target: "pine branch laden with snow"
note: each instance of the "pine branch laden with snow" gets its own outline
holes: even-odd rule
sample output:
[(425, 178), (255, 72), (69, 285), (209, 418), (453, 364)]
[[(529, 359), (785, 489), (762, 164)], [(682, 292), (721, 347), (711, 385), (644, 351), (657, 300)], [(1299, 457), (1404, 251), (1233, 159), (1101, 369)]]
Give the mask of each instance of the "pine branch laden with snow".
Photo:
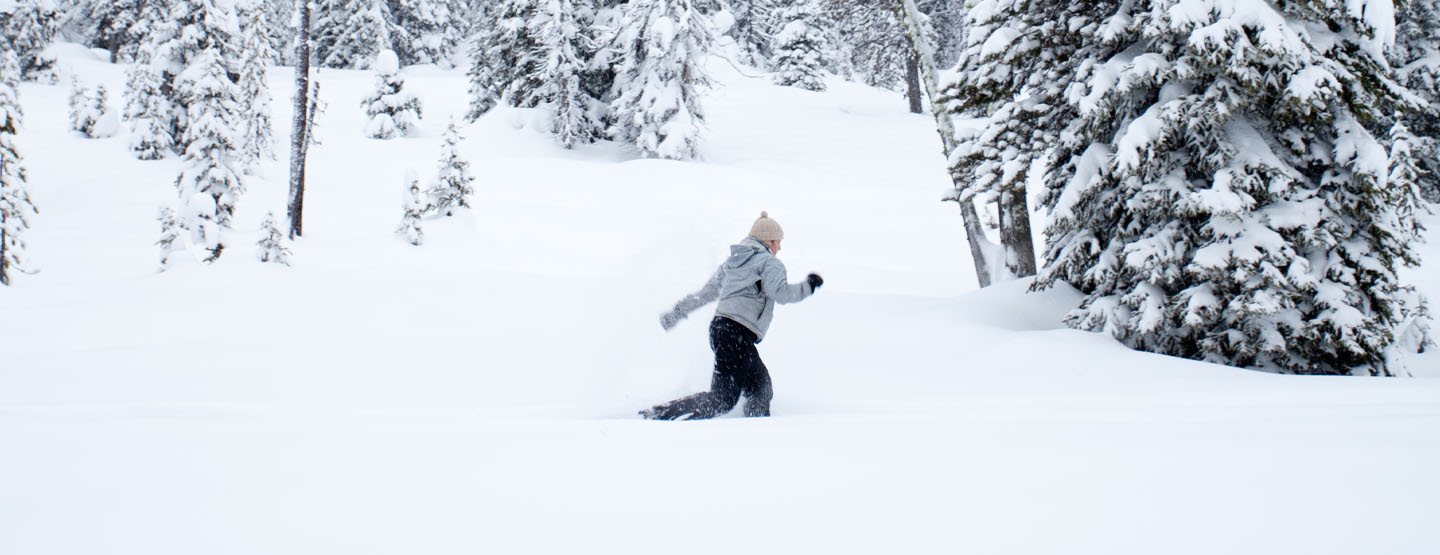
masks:
[(171, 255), (182, 248), (180, 224), (173, 209), (167, 206), (162, 206), (157, 213), (157, 219), (161, 230), (160, 239), (155, 243), (160, 249), (157, 271), (162, 272), (168, 268)]
[(1225, 364), (1290, 373), (1388, 375), (1395, 372), (1386, 356), (1402, 326), (1419, 308), (1402, 299), (1410, 290), (1396, 278), (1397, 267), (1415, 260), (1414, 248), (1404, 240), (1413, 216), (1397, 212), (1393, 194), (1414, 185), (1391, 171), (1377, 116), (1403, 108), (1408, 93), (1391, 80), (1381, 53), (1387, 29), (1386, 18), (1338, 0), (1320, 1), (1279, 11), (1269, 2), (1171, 1), (1143, 4), (1122, 3), (1072, 14), (1065, 27), (1081, 33), (1085, 47), (1074, 53), (1078, 75), (1063, 97), (1078, 116), (1058, 130), (1062, 143), (1050, 153), (1031, 145), (1032, 157), (1054, 159), (1045, 200), (1052, 217), (1040, 287), (1064, 280), (1085, 293), (1081, 306), (1066, 318), (1071, 327), (1110, 333), (1132, 348)]
[(14, 140), (21, 126), (22, 113), (19, 101), (18, 88), (21, 73), (19, 60), (13, 51), (0, 51), (0, 285), (11, 285), (11, 272), (28, 273), (25, 261), (26, 253), (26, 243), (24, 237), (29, 227), (29, 219), (37, 213), (28, 191), (27, 174)]
[(271, 50), (265, 6), (257, 0), (244, 0), (238, 4), (241, 23), (241, 55), (239, 88), (240, 92), (239, 101), (240, 113), (245, 115), (242, 144), (242, 164), (248, 174), (253, 172), (260, 161), (275, 159), (271, 114), (271, 100), (267, 72), (270, 62), (275, 56)]
[(1416, 134), (1415, 141), (1410, 146), (1417, 154), (1419, 166), (1424, 170), (1418, 176), (1422, 193), (1429, 201), (1440, 203), (1440, 0), (1407, 0), (1402, 3), (1398, 2), (1400, 10), (1396, 15), (1395, 46), (1388, 51), (1390, 64), (1396, 69), (1397, 79), (1415, 93), (1423, 103), (1404, 112), (1403, 118)]
[(578, 144), (592, 143), (603, 135), (603, 125), (600, 120), (598, 102), (584, 87), (583, 80), (596, 47), (584, 29), (584, 20), (591, 14), (578, 8), (572, 0), (545, 0), (544, 18), (539, 26), (544, 64), (541, 80), (544, 84), (537, 94), (545, 100), (552, 112), (551, 129), (562, 146), (568, 149)]
[(368, 120), (365, 129), (366, 135), (371, 138), (386, 140), (406, 135), (410, 130), (417, 126), (422, 115), (422, 109), (419, 99), (404, 89), (404, 79), (399, 72), (398, 58), (394, 52), (388, 50), (380, 53), (374, 65), (376, 74), (376, 91), (361, 101)]
[(423, 243), (424, 234), (421, 228), (421, 221), (431, 208), (423, 199), (418, 177), (412, 169), (407, 172), (405, 179), (407, 189), (403, 209), (402, 221), (395, 232), (412, 245), (419, 246)]
[(244, 188), (238, 167), (242, 154), (239, 140), (230, 123), (239, 119), (236, 100), (238, 87), (232, 82), (217, 50), (204, 50), (198, 56), (195, 63), (179, 76), (180, 93), (186, 102), (187, 132), (182, 171), (177, 181), (182, 205), (182, 226), (190, 232), (191, 241), (209, 251), (207, 263), (219, 257), (224, 247), (222, 233), (230, 228), (234, 207)]
[(55, 59), (43, 53), (58, 31), (60, 23), (60, 14), (52, 0), (11, 0), (7, 10), (0, 10), (0, 45), (16, 53), (22, 80), (54, 84), (58, 78), (54, 67)]
[(174, 149), (176, 143), (171, 123), (174, 119), (173, 110), (175, 109), (162, 89), (164, 83), (162, 73), (148, 63), (136, 62), (127, 68), (126, 79), (124, 117), (128, 124), (130, 132), (130, 152), (141, 160), (159, 160)]
[(321, 67), (344, 69), (372, 69), (371, 64), (381, 52), (395, 50), (394, 36), (398, 30), (393, 24), (388, 2), (384, 0), (321, 0), (316, 3), (314, 26), (315, 54)]
[(826, 33), (820, 26), (822, 20), (815, 0), (800, 0), (781, 9), (776, 17), (781, 24), (780, 31), (775, 35), (772, 43), (774, 76), (773, 83), (783, 86), (791, 86), (813, 91), (824, 91), (826, 87), (824, 80), (825, 55), (829, 45)]
[(704, 123), (701, 92), (709, 83), (703, 68), (711, 42), (711, 33), (704, 18), (693, 9), (689, 0), (638, 0), (627, 4), (613, 47), (618, 53), (613, 99), (610, 109), (614, 123), (610, 133), (616, 139), (633, 145), (643, 156), (679, 160), (698, 158)]
[(475, 179), (469, 172), (469, 162), (460, 156), (458, 145), (463, 139), (456, 124), (452, 121), (447, 128), (444, 136), (437, 177), (428, 195), (434, 206), (428, 209), (449, 217), (456, 208), (471, 208), (469, 198), (474, 194), (473, 185)]
[(290, 251), (285, 245), (285, 236), (278, 228), (273, 211), (269, 211), (261, 225), (256, 251), (257, 259), (263, 263), (275, 263), (289, 266)]
[(471, 66), (467, 72), (470, 82), (470, 107), (467, 118), (471, 122), (485, 114), (503, 99), (513, 106), (531, 108), (538, 106), (544, 99), (541, 92), (545, 85), (543, 81), (545, 64), (540, 26), (545, 17), (539, 0), (501, 0), (497, 6), (492, 6), (487, 12), (487, 18), (473, 42), (470, 50)]

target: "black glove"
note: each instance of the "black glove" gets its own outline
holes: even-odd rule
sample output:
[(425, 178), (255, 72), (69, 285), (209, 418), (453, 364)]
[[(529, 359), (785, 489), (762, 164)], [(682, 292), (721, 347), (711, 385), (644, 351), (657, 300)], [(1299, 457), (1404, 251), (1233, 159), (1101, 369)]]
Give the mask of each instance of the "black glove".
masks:
[(823, 285), (823, 279), (818, 274), (812, 273), (807, 276), (807, 281), (810, 285), (812, 289), (812, 292), (817, 289)]

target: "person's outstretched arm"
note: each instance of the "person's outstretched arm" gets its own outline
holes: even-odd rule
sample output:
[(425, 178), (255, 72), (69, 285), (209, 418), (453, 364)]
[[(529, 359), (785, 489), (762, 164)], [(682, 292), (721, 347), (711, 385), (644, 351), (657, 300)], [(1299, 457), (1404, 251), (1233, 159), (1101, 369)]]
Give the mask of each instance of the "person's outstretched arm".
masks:
[(672, 310), (661, 315), (661, 326), (668, 331), (694, 311), (703, 306), (719, 298), (724, 271), (721, 265), (699, 291), (689, 294), (676, 303)]
[(787, 304), (801, 301), (814, 293), (814, 282), (808, 279), (803, 282), (792, 284), (788, 282), (787, 271), (784, 265), (780, 260), (771, 258), (765, 265), (761, 273), (761, 282), (764, 293), (780, 304)]

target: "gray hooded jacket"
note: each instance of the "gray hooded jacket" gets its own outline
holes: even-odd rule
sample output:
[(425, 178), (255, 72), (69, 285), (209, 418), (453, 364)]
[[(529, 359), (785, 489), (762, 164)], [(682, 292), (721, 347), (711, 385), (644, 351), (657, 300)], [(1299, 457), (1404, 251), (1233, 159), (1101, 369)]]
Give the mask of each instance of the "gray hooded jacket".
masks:
[(733, 320), (755, 333), (758, 341), (763, 339), (772, 320), (776, 303), (787, 304), (801, 301), (815, 292), (808, 282), (788, 284), (786, 268), (783, 263), (772, 255), (764, 244), (754, 237), (747, 237), (741, 243), (731, 246), (731, 255), (717, 270), (700, 291), (688, 295), (677, 303), (673, 310), (662, 317), (662, 323), (667, 329), (697, 309), (718, 299), (717, 315)]

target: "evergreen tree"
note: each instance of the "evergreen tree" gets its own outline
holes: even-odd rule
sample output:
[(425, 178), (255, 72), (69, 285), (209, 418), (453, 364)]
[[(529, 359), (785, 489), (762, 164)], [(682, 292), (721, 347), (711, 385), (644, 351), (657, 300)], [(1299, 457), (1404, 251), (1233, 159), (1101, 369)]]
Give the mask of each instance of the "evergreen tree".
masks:
[(184, 211), (182, 226), (190, 232), (191, 241), (209, 251), (207, 263), (219, 257), (224, 247), (222, 233), (230, 228), (234, 208), (239, 195), (243, 192), (243, 184), (237, 167), (243, 151), (229, 122), (239, 121), (237, 101), (238, 88), (231, 80), (217, 49), (205, 49), (198, 54), (195, 61), (179, 78), (180, 94), (185, 101), (187, 124), (182, 170), (177, 182)]
[(772, 41), (774, 81), (777, 85), (797, 87), (813, 91), (823, 91), (826, 87), (823, 80), (824, 56), (829, 44), (825, 33), (820, 27), (821, 18), (814, 0), (800, 0), (780, 10), (776, 17), (782, 26)]
[(155, 243), (160, 249), (158, 272), (163, 272), (168, 266), (171, 255), (176, 251), (181, 249), (183, 245), (180, 241), (182, 231), (174, 210), (167, 206), (162, 206), (157, 212), (157, 219), (161, 229), (160, 239)]
[(1391, 65), (1396, 68), (1399, 81), (1408, 87), (1427, 104), (1408, 110), (1404, 116), (1417, 136), (1416, 140), (1407, 146), (1417, 153), (1419, 166), (1424, 170), (1418, 176), (1423, 194), (1433, 202), (1440, 202), (1440, 0), (1406, 0), (1397, 4), (1400, 9), (1397, 14), (1396, 43), (1390, 54)]
[(393, 25), (387, 0), (318, 0), (314, 30), (316, 57), (322, 67), (349, 69), (371, 69), (370, 65), (380, 52), (394, 49), (394, 36), (398, 30)]
[(420, 223), (428, 209), (421, 197), (421, 191), (418, 178), (413, 170), (407, 172), (406, 178), (407, 190), (403, 206), (404, 210), (401, 223), (395, 232), (412, 245), (418, 246), (422, 244), (424, 235)]
[(77, 8), (81, 15), (75, 19), (84, 25), (85, 40), (90, 46), (104, 49), (110, 52), (112, 62), (130, 62), (143, 39), (134, 33), (137, 29), (137, 24), (142, 13), (142, 0), (83, 0)]
[(20, 71), (19, 62), (13, 51), (0, 51), (0, 285), (11, 285), (11, 271), (26, 272), (24, 236), (29, 227), (29, 218), (36, 214), (36, 210), (29, 196), (26, 171), (14, 140), (21, 125), (21, 110), (19, 102), (18, 87)]
[(471, 65), (468, 71), (471, 101), (468, 119), (474, 121), (494, 107), (502, 98), (513, 106), (530, 108), (539, 105), (544, 99), (542, 94), (544, 70), (543, 46), (541, 42), (539, 26), (544, 19), (538, 0), (500, 0), (487, 11), (487, 24), (482, 25), (470, 49)]
[(162, 72), (149, 63), (137, 61), (129, 66), (127, 73), (124, 116), (129, 125), (131, 141), (130, 150), (140, 160), (159, 160), (173, 150), (176, 141), (173, 135), (174, 108), (163, 90), (164, 82)]
[(250, 1), (239, 4), (239, 12), (242, 23), (242, 58), (239, 83), (240, 93), (239, 101), (240, 113), (246, 116), (243, 138), (243, 164), (249, 172), (260, 160), (274, 159), (274, 140), (271, 125), (271, 101), (267, 73), (268, 67), (275, 54), (270, 51), (265, 9), (259, 1)]
[(632, 144), (645, 156), (680, 160), (697, 158), (704, 118), (699, 91), (709, 83), (702, 70), (712, 37), (705, 20), (691, 6), (689, 0), (635, 0), (626, 6), (623, 20), (613, 46), (618, 52), (613, 100), (610, 106), (614, 119), (611, 134), (618, 139)]
[(764, 69), (770, 67), (772, 37), (777, 33), (775, 17), (777, 0), (734, 0), (729, 3), (734, 22), (728, 32), (736, 44), (742, 57), (741, 61), (752, 66)]
[[(193, 121), (191, 99), (186, 93), (187, 84), (182, 83), (182, 74), (193, 71), (195, 66), (218, 64), (232, 87), (238, 68), (232, 68), (229, 64), (240, 59), (238, 42), (239, 26), (233, 10), (234, 2), (229, 0), (171, 0), (169, 11), (151, 24), (151, 34), (146, 41), (154, 44), (143, 46), (138, 61), (151, 63), (162, 71), (163, 83), (160, 88), (171, 108), (165, 111), (175, 116), (170, 123), (170, 136), (176, 139), (176, 148), (183, 156), (188, 148), (190, 138), (201, 135), (188, 132), (188, 127)], [(228, 124), (241, 121), (238, 112), (231, 112)], [(239, 98), (232, 95), (231, 102)]]
[(69, 101), (69, 116), (71, 129), (81, 133), (88, 138), (100, 138), (113, 136), (115, 124), (108, 107), (108, 92), (103, 85), (98, 85), (93, 94), (81, 85), (78, 80), (72, 79), (71, 90)]
[(277, 227), (274, 212), (270, 210), (262, 223), (259, 238), (257, 242), (257, 259), (263, 263), (276, 263), (289, 266), (289, 257), (291, 253), (285, 245), (285, 237)]
[[(1066, 33), (1078, 34), (1082, 48), (1073, 50), (1076, 84), (1063, 95), (1078, 117), (1052, 119), (1061, 132), (1058, 150), (1047, 155), (1043, 144), (1014, 144), (1034, 160), (1054, 156), (1045, 199), (1052, 217), (1040, 287), (1066, 280), (1086, 295), (1066, 322), (1077, 328), (1108, 332), (1136, 349), (1239, 366), (1302, 374), (1391, 374), (1386, 355), (1400, 325), (1411, 317), (1395, 268), (1416, 261), (1413, 247), (1403, 241), (1405, 218), (1391, 207), (1392, 191), (1411, 185), (1391, 181), (1386, 152), (1371, 127), (1403, 104), (1401, 88), (1390, 80), (1382, 54), (1387, 26), (1379, 12), (1341, 0), (1283, 3), (1220, 4), (1206, 1), (1174, 11), (1175, 0), (1143, 3), (1113, 1), (1097, 6), (1056, 5), (1042, 10), (1016, 2), (996, 2), (1015, 19), (1046, 13), (1044, 45), (1066, 45)], [(1026, 47), (1024, 31), (986, 38), (990, 52)], [(1035, 87), (1055, 87), (1041, 67), (1021, 70)], [(1034, 52), (1029, 60), (1068, 55), (1046, 49)]]
[(374, 65), (376, 74), (376, 91), (361, 101), (368, 119), (366, 130), (367, 137), (379, 139), (390, 139), (404, 135), (418, 124), (422, 114), (420, 101), (412, 94), (404, 89), (404, 79), (399, 72), (398, 59), (395, 53), (389, 50), (380, 53)]
[(88, 135), (90, 129), (98, 118), (93, 112), (93, 103), (89, 90), (84, 87), (76, 77), (72, 77), (68, 102), (68, 110), (70, 129)]
[(469, 198), (473, 195), (473, 183), (476, 179), (469, 173), (469, 163), (459, 155), (458, 146), (463, 138), (453, 120), (449, 125), (443, 138), (442, 151), (437, 178), (428, 195), (436, 212), (448, 216), (452, 215), (455, 208), (470, 208)]
[(593, 142), (603, 134), (603, 127), (599, 119), (597, 101), (585, 89), (583, 82), (589, 67), (587, 60), (593, 57), (595, 47), (582, 27), (582, 23), (589, 13), (579, 10), (572, 0), (547, 0), (545, 5), (547, 18), (540, 25), (541, 38), (544, 57), (544, 84), (538, 94), (545, 99), (553, 111), (552, 130), (562, 145), (568, 149), (576, 144)]
[(59, 29), (60, 15), (51, 0), (11, 0), (0, 4), (0, 45), (16, 53), (23, 80), (54, 83), (57, 79), (54, 69), (54, 60), (43, 52)]
[(403, 30), (406, 41), (396, 41), (397, 53), (404, 65), (433, 63), (445, 67), (454, 67), (457, 48), (463, 38), (465, 7), (461, 0), (394, 0), (392, 10), (397, 26)]

